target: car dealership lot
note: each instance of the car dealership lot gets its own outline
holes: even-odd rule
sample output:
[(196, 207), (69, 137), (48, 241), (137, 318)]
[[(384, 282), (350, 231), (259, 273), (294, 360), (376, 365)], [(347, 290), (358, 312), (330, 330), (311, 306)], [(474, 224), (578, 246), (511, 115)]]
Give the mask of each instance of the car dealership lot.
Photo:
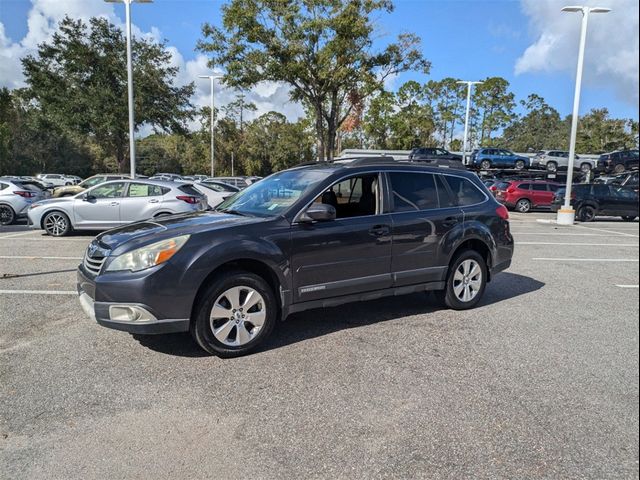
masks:
[(92, 235), (52, 238), (15, 226), (0, 231), (0, 473), (8, 478), (190, 477), (195, 478), (319, 478), (550, 477), (618, 478), (638, 476), (638, 224), (611, 220), (565, 228), (536, 221), (555, 218), (551, 213), (511, 214), (516, 246), (513, 266), (490, 284), (479, 309), (459, 312), (439, 309), (419, 294), (296, 314), (280, 327), (259, 353), (229, 361), (203, 355), (188, 335), (143, 337), (101, 328), (85, 317), (75, 295), (75, 269)]

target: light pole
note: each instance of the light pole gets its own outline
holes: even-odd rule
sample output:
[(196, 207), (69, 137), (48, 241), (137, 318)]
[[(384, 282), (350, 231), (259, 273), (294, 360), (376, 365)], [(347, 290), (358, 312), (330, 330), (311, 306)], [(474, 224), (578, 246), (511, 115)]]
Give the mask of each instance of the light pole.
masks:
[(215, 129), (214, 122), (215, 118), (214, 111), (214, 80), (223, 77), (220, 75), (199, 75), (199, 78), (205, 78), (210, 80), (210, 147), (211, 163), (210, 167), (211, 173), (211, 177), (215, 177), (215, 154), (214, 133)]
[(575, 148), (579, 115), (579, 108), (584, 58), (588, 21), (590, 13), (606, 13), (612, 10), (608, 8), (581, 6), (567, 6), (562, 9), (563, 12), (581, 12), (583, 16), (582, 19), (575, 88), (573, 108), (567, 171), (567, 178), (564, 205), (558, 212), (557, 217), (557, 223), (561, 225), (573, 225), (575, 218), (575, 212), (570, 205), (571, 199), (575, 153)]
[(468, 126), (470, 113), (471, 93), (472, 86), (475, 84), (481, 84), (484, 82), (478, 81), (458, 81), (457, 84), (466, 84), (467, 86), (466, 112), (465, 117), (465, 121), (462, 152), (463, 156), (463, 164), (466, 165), (467, 163), (466, 154), (467, 150), (468, 130)]
[(130, 172), (131, 178), (135, 178), (136, 167), (135, 148), (135, 140), (134, 105), (133, 82), (132, 49), (131, 18), (130, 8), (132, 3), (152, 3), (152, 0), (104, 0), (108, 3), (125, 3), (126, 29), (126, 40), (127, 60), (128, 102), (129, 135), (130, 151)]

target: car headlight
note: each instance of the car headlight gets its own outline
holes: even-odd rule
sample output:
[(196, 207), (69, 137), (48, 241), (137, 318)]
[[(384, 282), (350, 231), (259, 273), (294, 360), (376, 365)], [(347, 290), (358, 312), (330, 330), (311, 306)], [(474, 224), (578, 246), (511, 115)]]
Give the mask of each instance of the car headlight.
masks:
[(119, 256), (107, 267), (106, 271), (114, 271), (129, 270), (134, 272), (149, 268), (167, 261), (180, 250), (190, 237), (190, 235), (184, 235), (165, 240), (133, 250)]

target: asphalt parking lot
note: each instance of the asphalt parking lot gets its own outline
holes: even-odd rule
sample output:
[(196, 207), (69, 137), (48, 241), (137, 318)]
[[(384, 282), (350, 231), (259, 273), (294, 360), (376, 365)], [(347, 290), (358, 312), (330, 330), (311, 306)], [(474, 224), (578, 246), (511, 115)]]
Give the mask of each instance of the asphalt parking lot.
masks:
[(187, 335), (141, 337), (99, 327), (84, 316), (75, 295), (75, 268), (92, 236), (86, 234), (57, 240), (19, 226), (0, 229), (0, 477), (10, 479), (67, 478), (352, 478), (638, 478), (638, 300), (638, 224), (612, 220), (568, 227), (538, 222), (555, 218), (551, 213), (512, 214), (512, 228), (517, 244), (513, 266), (491, 282), (479, 309), (459, 313), (434, 307), (425, 294), (418, 294), (297, 314), (279, 327), (265, 348), (255, 354), (230, 361), (204, 355)]

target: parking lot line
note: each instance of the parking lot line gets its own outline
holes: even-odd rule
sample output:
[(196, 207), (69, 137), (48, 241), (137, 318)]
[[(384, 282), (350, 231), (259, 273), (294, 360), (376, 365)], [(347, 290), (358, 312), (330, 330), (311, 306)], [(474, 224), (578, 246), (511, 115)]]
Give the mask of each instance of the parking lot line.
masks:
[(615, 285), (616, 287), (628, 289), (635, 289), (639, 288), (639, 285)]
[(637, 259), (632, 259), (610, 258), (574, 258), (560, 257), (556, 258), (548, 257), (535, 257), (531, 260), (538, 261), (564, 261), (587, 262), (629, 262), (636, 263), (640, 261)]
[(592, 237), (607, 237), (609, 238), (618, 236), (614, 234), (590, 233), (563, 233), (531, 232), (511, 232), (517, 235), (549, 236), (559, 236)]
[(77, 295), (77, 291), (65, 291), (43, 290), (0, 290), (0, 294), (27, 294), (50, 295)]
[(77, 257), (55, 256), (0, 256), (0, 259), (27, 259), (34, 260), (38, 259), (38, 260), (42, 259), (49, 260), (74, 260), (78, 261), (83, 259), (81, 257)]
[(554, 245), (577, 246), (604, 246), (627, 247), (632, 247), (639, 248), (640, 244), (636, 243), (632, 244), (617, 244), (613, 245), (610, 243), (577, 243), (555, 242), (526, 242), (516, 241), (516, 245)]
[[(81, 241), (87, 243), (93, 239), (89, 237), (85, 238), (66, 238), (46, 237), (42, 237), (32, 238), (25, 238), (23, 237), (18, 240), (23, 241), (62, 241), (66, 242)], [(0, 240), (14, 240), (14, 238), (9, 236), (0, 236)]]
[(27, 232), (23, 232), (10, 234), (1, 236), (0, 238), (11, 238), (29, 235), (39, 234), (42, 235), (42, 232), (38, 231), (29, 231)]
[(614, 233), (623, 236), (628, 236), (636, 238), (638, 238), (638, 235), (634, 235), (629, 233), (617, 232), (613, 230), (609, 230), (593, 227), (589, 227), (581, 225), (575, 225), (575, 227), (590, 230), (605, 232), (610, 233)]

